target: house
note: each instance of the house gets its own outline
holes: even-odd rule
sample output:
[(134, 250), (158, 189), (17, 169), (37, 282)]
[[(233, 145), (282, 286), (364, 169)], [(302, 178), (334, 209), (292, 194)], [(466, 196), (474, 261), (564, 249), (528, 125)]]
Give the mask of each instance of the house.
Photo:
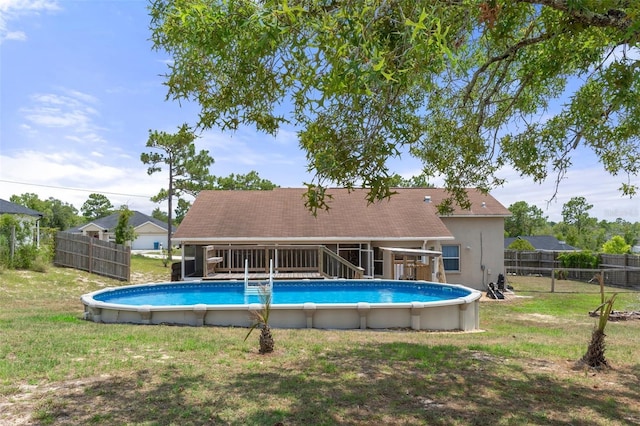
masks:
[(529, 242), (533, 246), (536, 251), (573, 251), (578, 250), (574, 247), (569, 245), (553, 236), (520, 236), (516, 237), (504, 238), (504, 249), (507, 249), (511, 243), (517, 239), (523, 239)]
[[(133, 226), (136, 238), (131, 244), (131, 249), (136, 250), (145, 250), (158, 249), (161, 247), (167, 247), (167, 223), (137, 211), (133, 211), (133, 215), (129, 220), (129, 225)], [(69, 229), (65, 232), (78, 233), (97, 238), (104, 241), (115, 241), (115, 230), (117, 226), (119, 217), (119, 211), (108, 216), (94, 220), (83, 225)]]
[(8, 214), (14, 216), (20, 223), (33, 225), (34, 234), (31, 241), (35, 241), (39, 248), (40, 238), (39, 222), (42, 218), (44, 214), (26, 207), (6, 200), (0, 199), (0, 215)]
[(368, 204), (364, 190), (328, 189), (330, 210), (319, 211), (315, 217), (304, 207), (303, 188), (277, 188), (270, 191), (201, 191), (174, 235), (173, 241), (182, 245), (183, 251), (180, 279), (234, 278), (243, 273), (277, 273), (276, 278), (286, 278), (288, 272), (298, 277), (307, 273), (310, 278), (321, 276), (349, 278), (359, 277), (393, 279), (423, 279), (463, 284), (472, 288), (483, 289), (503, 271), (504, 252), (503, 247), (504, 219), (511, 213), (490, 195), (474, 190), (467, 190), (473, 207), (469, 210), (456, 209), (451, 215), (439, 216), (436, 206), (448, 195), (443, 189), (427, 188), (397, 188), (392, 198)]

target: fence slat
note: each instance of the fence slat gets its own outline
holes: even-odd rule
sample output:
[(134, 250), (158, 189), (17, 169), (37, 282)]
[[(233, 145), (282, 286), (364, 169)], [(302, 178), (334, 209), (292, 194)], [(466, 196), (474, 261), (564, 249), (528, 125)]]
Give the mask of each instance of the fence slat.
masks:
[(79, 234), (74, 234), (66, 232), (57, 232), (55, 239), (55, 249), (54, 264), (58, 266), (69, 267), (128, 282), (130, 278), (130, 248), (123, 245), (97, 239)]

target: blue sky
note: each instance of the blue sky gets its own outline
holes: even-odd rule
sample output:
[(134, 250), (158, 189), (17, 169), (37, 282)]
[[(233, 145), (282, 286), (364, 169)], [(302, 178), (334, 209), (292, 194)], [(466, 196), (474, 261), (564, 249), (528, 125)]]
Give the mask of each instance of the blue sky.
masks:
[[(166, 211), (166, 205), (152, 203), (148, 198), (167, 186), (164, 172), (149, 176), (140, 160), (150, 129), (174, 132), (183, 123), (196, 124), (198, 106), (165, 100), (166, 92), (161, 75), (170, 59), (165, 53), (151, 50), (147, 2), (142, 0), (0, 0), (0, 198), (8, 200), (11, 195), (33, 192), (43, 199), (53, 197), (80, 207), (92, 192), (104, 193), (116, 207), (126, 204), (133, 209), (149, 214), (156, 206)], [(618, 216), (633, 222), (640, 221), (640, 202), (622, 197), (617, 189), (624, 177), (609, 177), (591, 155), (581, 154), (574, 159), (574, 166), (560, 187), (556, 200), (547, 204), (554, 192), (553, 179), (540, 186), (505, 169), (503, 175), (509, 182), (491, 193), (506, 206), (521, 200), (540, 207), (551, 220), (560, 221), (562, 205), (572, 197), (583, 196), (594, 206), (590, 213), (602, 220), (614, 221)], [(312, 178), (306, 171), (305, 154), (299, 149), (294, 128), (282, 129), (275, 139), (246, 128), (234, 133), (206, 132), (196, 141), (197, 149), (207, 149), (215, 161), (210, 173), (220, 176), (256, 170), (261, 176), (283, 187), (300, 187)], [(393, 170), (405, 177), (419, 174), (421, 165), (412, 158), (407, 157), (391, 162)]]

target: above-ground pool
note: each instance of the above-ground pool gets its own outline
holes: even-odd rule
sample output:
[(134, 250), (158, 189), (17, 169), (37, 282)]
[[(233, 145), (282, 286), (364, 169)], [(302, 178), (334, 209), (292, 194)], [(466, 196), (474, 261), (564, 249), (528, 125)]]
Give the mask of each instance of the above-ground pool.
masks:
[[(481, 292), (458, 285), (442, 284), (420, 281), (342, 280), (303, 280), (299, 281), (277, 281), (273, 282), (270, 325), (277, 328), (333, 328), (337, 329), (370, 328), (410, 328), (418, 330), (456, 330), (471, 331), (479, 328), (479, 304)], [(261, 309), (260, 298), (255, 287), (247, 289), (242, 281), (190, 281), (188, 282), (134, 285), (101, 290), (81, 296), (85, 311), (85, 318), (97, 322), (114, 323), (208, 325), (249, 327), (252, 322), (250, 312)]]

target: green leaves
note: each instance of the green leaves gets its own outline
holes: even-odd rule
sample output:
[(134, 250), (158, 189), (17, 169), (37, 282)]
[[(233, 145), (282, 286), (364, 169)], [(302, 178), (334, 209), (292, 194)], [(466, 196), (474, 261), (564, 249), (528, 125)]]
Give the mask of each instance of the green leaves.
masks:
[(85, 202), (82, 206), (80, 210), (85, 220), (89, 221), (103, 217), (108, 216), (112, 211), (114, 207), (110, 201), (105, 195), (97, 193), (92, 193)]
[(602, 247), (602, 252), (609, 254), (629, 254), (631, 247), (631, 245), (626, 243), (625, 239), (621, 236), (615, 235), (604, 243)]
[(214, 189), (227, 190), (271, 190), (278, 186), (266, 179), (262, 179), (256, 171), (251, 171), (246, 174), (233, 174), (233, 173), (226, 177), (216, 177), (215, 180)]
[(179, 196), (186, 194), (194, 196), (202, 189), (212, 188), (213, 177), (209, 172), (209, 168), (214, 162), (206, 149), (196, 153), (194, 142), (196, 136), (187, 125), (183, 124), (175, 134), (171, 134), (161, 131), (149, 131), (149, 138), (146, 145), (148, 148), (160, 150), (142, 153), (140, 158), (143, 163), (149, 166), (147, 171), (149, 175), (162, 171), (164, 165), (169, 175), (171, 193), (164, 188), (152, 199), (157, 202), (165, 200), (172, 196)]
[(175, 134), (171, 134), (161, 131), (149, 131), (149, 138), (146, 144), (147, 148), (158, 150), (141, 154), (140, 160), (149, 167), (147, 171), (149, 175), (162, 171), (162, 165), (166, 166), (168, 174), (168, 189), (162, 188), (157, 195), (150, 199), (155, 202), (168, 201), (167, 235), (168, 251), (168, 260), (171, 260), (172, 209), (173, 196), (179, 197), (185, 194), (194, 196), (203, 189), (212, 189), (214, 178), (209, 172), (209, 168), (214, 162), (206, 149), (196, 153), (194, 142), (196, 136), (187, 124), (183, 124)]
[[(308, 168), (315, 173), (308, 205), (323, 206), (321, 186), (370, 187), (372, 201), (389, 194), (393, 172), (386, 167), (387, 161), (406, 149), (422, 160), (431, 177), (443, 178), (455, 202), (465, 204), (465, 186), (488, 190), (501, 183), (495, 172), (506, 166), (540, 182), (555, 173), (558, 181), (571, 165), (572, 152), (583, 147), (595, 151), (608, 172), (637, 175), (640, 153), (637, 141), (640, 136), (639, 61), (632, 55), (625, 55), (620, 46), (637, 46), (640, 30), (640, 2), (541, 2), (503, 0), (442, 2), (406, 0), (365, 0), (321, 2), (294, 0), (249, 1), (157, 0), (150, 7), (153, 47), (167, 51), (174, 61), (167, 74), (168, 98), (192, 100), (200, 104), (199, 126), (234, 130), (246, 124), (273, 135), (286, 122), (300, 129), (300, 145), (307, 153)], [(626, 193), (635, 193), (636, 185), (628, 179), (621, 188)]]
[(134, 215), (134, 212), (130, 210), (127, 206), (122, 206), (119, 211), (118, 221), (114, 231), (115, 237), (115, 242), (118, 244), (124, 244), (129, 241), (132, 241), (136, 239), (136, 234), (133, 226), (129, 222), (130, 218)]

